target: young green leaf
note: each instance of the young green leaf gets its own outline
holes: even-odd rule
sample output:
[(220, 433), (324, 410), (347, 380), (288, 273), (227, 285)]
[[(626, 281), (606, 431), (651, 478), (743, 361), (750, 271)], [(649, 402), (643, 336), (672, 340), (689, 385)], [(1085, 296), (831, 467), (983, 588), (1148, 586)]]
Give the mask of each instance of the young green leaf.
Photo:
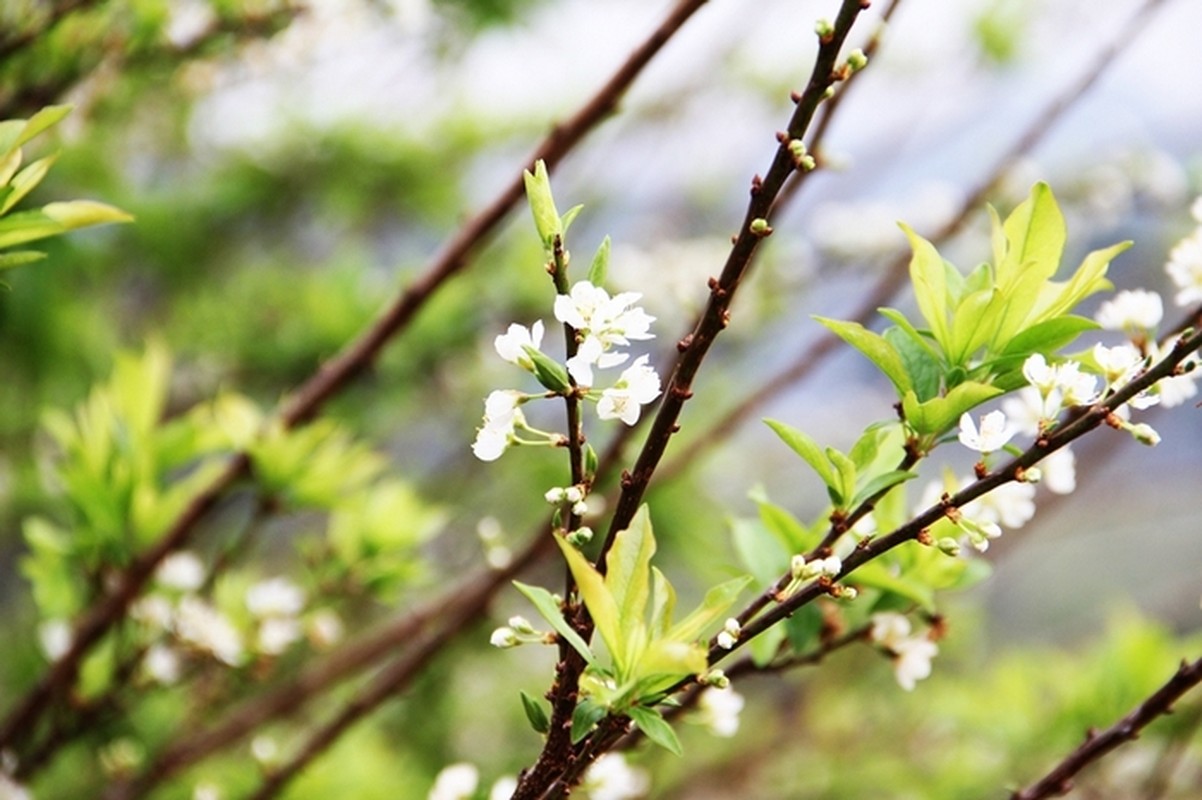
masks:
[(82, 200), (49, 203), (40, 210), (48, 217), (62, 225), (64, 230), (71, 230), (100, 224), (133, 222), (133, 216), (111, 205), (94, 201)]
[(593, 728), (597, 723), (608, 714), (606, 708), (586, 698), (577, 705), (573, 712), (571, 731), (571, 739), (574, 744), (582, 740)]
[(601, 287), (605, 285), (611, 248), (611, 241), (609, 236), (606, 236), (601, 243), (593, 258), (587, 277), (588, 281), (594, 286)]
[(858, 490), (855, 496), (849, 504), (849, 508), (855, 508), (875, 495), (886, 491), (899, 484), (917, 477), (916, 473), (910, 471), (892, 470), (887, 472), (873, 476)]
[(838, 479), (828, 460), (814, 440), (801, 431), (785, 423), (772, 419), (763, 420), (778, 436), (786, 444), (805, 460), (818, 475), (825, 485), (833, 490), (838, 486)]
[(1039, 182), (1032, 187), (1029, 197), (1012, 212), (1003, 224), (1005, 243), (1005, 256), (997, 261), (997, 283), (1005, 290), (1021, 273), (1038, 275), (1041, 282), (1050, 279), (1057, 270), (1066, 240), (1066, 229), (1063, 216), (1047, 183)]
[(523, 707), (527, 718), (535, 732), (541, 734), (545, 734), (549, 731), (550, 725), (548, 716), (541, 702), (524, 691), (520, 691), (520, 695)]
[(588, 645), (580, 636), (564, 619), (558, 604), (550, 593), (542, 587), (532, 586), (514, 580), (513, 585), (531, 601), (540, 614), (552, 627), (563, 638), (590, 664), (595, 663), (595, 657)]
[(940, 434), (952, 427), (963, 413), (988, 400), (1002, 393), (1001, 389), (992, 385), (976, 381), (964, 381), (949, 391), (946, 396), (936, 397), (920, 403), (912, 391), (902, 399), (905, 421), (920, 435), (927, 436)]
[(910, 277), (919, 309), (936, 339), (946, 351), (950, 351), (947, 315), (948, 289), (945, 263), (933, 244), (918, 235), (904, 223), (900, 225), (910, 242), (913, 253), (910, 263)]
[(832, 501), (836, 506), (844, 508), (854, 494), (856, 481), (856, 467), (853, 461), (841, 452), (832, 447), (825, 448), (825, 454), (830, 463), (834, 466), (838, 477), (838, 485), (832, 488), (830, 493)]
[(913, 387), (900, 355), (886, 339), (854, 322), (836, 320), (815, 315), (814, 318), (872, 361), (896, 387), (899, 396)]
[(555, 206), (545, 162), (540, 159), (535, 164), (535, 172), (524, 171), (523, 176), (529, 206), (531, 210), (537, 232), (546, 250), (550, 253), (556, 237), (562, 236), (563, 229), (560, 217)]
[(619, 627), (626, 632), (644, 624), (647, 604), (651, 593), (650, 561), (656, 550), (656, 544), (649, 517), (648, 505), (642, 504), (627, 528), (617, 533), (612, 546), (606, 558), (607, 569), (604, 582), (617, 607)]
[(627, 637), (622, 627), (617, 603), (604, 579), (579, 550), (559, 536), (555, 536), (555, 540), (566, 560), (578, 587), (581, 597), (594, 621), (596, 629), (614, 659), (619, 672), (624, 672), (629, 665), (624, 658)]
[(673, 729), (657, 710), (641, 706), (633, 706), (627, 710), (627, 714), (638, 728), (653, 742), (678, 756), (682, 754), (682, 747)]
[(723, 616), (737, 600), (738, 596), (753, 580), (751, 576), (743, 576), (725, 582), (710, 589), (706, 594), (701, 605), (682, 621), (673, 627), (669, 633), (670, 638), (682, 642), (691, 642), (700, 637), (709, 626)]
[(10, 186), (11, 190), (0, 204), (0, 214), (6, 213), (40, 183), (56, 159), (58, 155), (51, 155), (38, 160), (32, 163), (12, 177)]
[(523, 345), (523, 351), (530, 358), (534, 368), (534, 375), (542, 385), (550, 391), (561, 394), (567, 394), (571, 389), (569, 376), (565, 368), (545, 354), (530, 345)]

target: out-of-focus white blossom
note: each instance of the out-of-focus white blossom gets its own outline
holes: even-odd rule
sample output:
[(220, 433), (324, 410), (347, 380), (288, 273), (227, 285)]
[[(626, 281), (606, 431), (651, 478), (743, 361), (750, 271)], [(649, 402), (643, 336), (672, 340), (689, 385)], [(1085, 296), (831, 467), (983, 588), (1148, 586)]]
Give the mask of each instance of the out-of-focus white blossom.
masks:
[(181, 640), (209, 653), (230, 666), (237, 666), (242, 662), (244, 654), (242, 640), (237, 630), (223, 614), (196, 596), (187, 596), (181, 600), (174, 622), (176, 633)]
[(143, 657), (142, 662), (142, 669), (148, 677), (158, 683), (168, 685), (178, 682), (181, 671), (180, 658), (178, 652), (169, 646), (159, 643), (149, 647)]
[(1163, 303), (1159, 294), (1148, 290), (1139, 289), (1121, 291), (1112, 298), (1102, 304), (1095, 315), (1095, 319), (1103, 329), (1135, 333), (1145, 333), (1154, 329), (1159, 325), (1163, 317)]
[(1165, 267), (1166, 271), (1178, 290), (1174, 301), (1181, 306), (1190, 305), (1202, 300), (1202, 227), (1199, 227), (1175, 246), (1170, 253), (1169, 260)]
[(301, 588), (284, 577), (276, 577), (253, 584), (246, 592), (246, 605), (251, 614), (258, 618), (296, 616), (305, 606), (305, 593)]
[(331, 609), (321, 609), (309, 616), (307, 628), (309, 637), (313, 644), (320, 648), (329, 648), (341, 641), (344, 634), (344, 627), (341, 619), (336, 612)]
[(510, 776), (503, 776), (495, 781), (490, 790), (489, 796), (489, 800), (509, 800), (517, 788), (518, 784), (516, 777)]
[(292, 644), (302, 638), (303, 630), (300, 621), (293, 617), (270, 617), (262, 620), (259, 626), (256, 642), (258, 651), (268, 655), (278, 655), (282, 653)]
[(698, 701), (698, 714), (696, 718), (703, 725), (715, 736), (726, 738), (734, 737), (739, 727), (739, 716), (745, 704), (744, 697), (728, 686), (724, 688), (709, 687), (702, 692)]
[(872, 615), (873, 626), (870, 634), (873, 641), (889, 652), (893, 660), (895, 679), (905, 691), (912, 691), (917, 681), (927, 678), (931, 673), (931, 661), (938, 652), (938, 646), (924, 636), (911, 636), (911, 625), (909, 619), (895, 612), (883, 612)]
[(1076, 487), (1075, 464), (1075, 456), (1069, 447), (1063, 447), (1047, 456), (1039, 462), (1039, 467), (1042, 471), (1041, 484), (1047, 487), (1053, 493), (1064, 495), (1072, 493)]
[(155, 572), (155, 580), (162, 586), (183, 591), (195, 591), (203, 584), (205, 577), (205, 570), (203, 562), (196, 554), (190, 551), (180, 551), (171, 554), (164, 558)]
[(643, 770), (631, 767), (621, 753), (610, 752), (603, 755), (594, 762), (585, 773), (582, 785), (590, 800), (635, 800), (645, 795), (651, 785), (647, 775)]
[(475, 793), (479, 780), (478, 770), (474, 765), (466, 763), (456, 763), (446, 767), (437, 775), (434, 784), (427, 795), (427, 800), (469, 800)]
[(38, 628), (38, 639), (43, 652), (50, 661), (55, 661), (68, 651), (72, 642), (72, 630), (69, 621), (62, 619), (51, 619), (40, 624)]

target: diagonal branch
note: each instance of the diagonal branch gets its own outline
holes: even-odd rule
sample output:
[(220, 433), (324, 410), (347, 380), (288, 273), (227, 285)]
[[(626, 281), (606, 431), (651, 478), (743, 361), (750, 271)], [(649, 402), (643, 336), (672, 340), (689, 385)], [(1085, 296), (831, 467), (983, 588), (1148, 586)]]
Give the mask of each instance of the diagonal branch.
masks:
[(1100, 759), (1121, 745), (1136, 738), (1142, 729), (1155, 720), (1172, 712), (1172, 704), (1202, 681), (1202, 658), (1191, 663), (1183, 662), (1171, 678), (1125, 717), (1104, 731), (1089, 730), (1083, 743), (1054, 767), (1042, 778), (1028, 787), (1014, 792), (1010, 796), (1010, 800), (1038, 800), (1067, 794), (1073, 787), (1072, 778), (1088, 765)]
[[(79, 620), (73, 632), (71, 645), (19, 702), (0, 726), (0, 751), (26, 739), (51, 704), (66, 693), (74, 682), (83, 658), (120, 619), (165, 556), (189, 543), (196, 524), (228, 489), (250, 474), (250, 456), (244, 451), (232, 458), (225, 471), (196, 497), (155, 546), (134, 560), (115, 582), (115, 590), (104, 596)], [(293, 427), (313, 417), (328, 399), (344, 389), (354, 376), (370, 365), (390, 340), (406, 327), (433, 293), (468, 264), (472, 254), (487, 240), (522, 197), (523, 185), (520, 167), (507, 187), (449, 241), (420, 278), (407, 288), (361, 336), (323, 366), (295, 392), (279, 413), (284, 426)], [(554, 128), (538, 147), (530, 161), (542, 158), (550, 170), (615, 110), (621, 97), (654, 56), (706, 0), (679, 0), (658, 27), (636, 48), (612, 76), (570, 119)]]

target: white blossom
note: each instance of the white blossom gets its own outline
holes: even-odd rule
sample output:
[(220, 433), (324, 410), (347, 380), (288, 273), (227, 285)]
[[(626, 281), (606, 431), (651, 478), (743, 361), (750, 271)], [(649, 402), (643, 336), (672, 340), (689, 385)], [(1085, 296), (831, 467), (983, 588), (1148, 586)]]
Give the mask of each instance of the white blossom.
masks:
[(979, 431), (968, 412), (961, 415), (959, 439), (962, 444), (969, 448), (985, 454), (996, 451), (1006, 444), (1016, 431), (1009, 423), (1002, 411), (996, 410), (982, 416)]
[(655, 400), (660, 395), (660, 378), (654, 369), (647, 364), (648, 356), (642, 355), (623, 371), (618, 381), (610, 388), (603, 390), (601, 397), (598, 401), (597, 412), (601, 419), (620, 419), (628, 425), (634, 425), (638, 420), (642, 406)]
[(1013, 395), (1002, 400), (1002, 409), (1010, 423), (1018, 433), (1028, 436), (1038, 436), (1041, 431), (1041, 423), (1045, 424), (1056, 419), (1060, 410), (1060, 395), (1052, 391), (1050, 404), (1035, 386), (1026, 386)]
[(1056, 373), (1053, 367), (1049, 366), (1043, 354), (1036, 353), (1029, 356), (1024, 362), (1022, 372), (1030, 384), (1036, 388), (1045, 396), (1056, 386)]
[(595, 381), (593, 370), (594, 365), (599, 369), (607, 369), (624, 363), (629, 357), (629, 353), (619, 352), (606, 352), (604, 343), (597, 337), (589, 335), (578, 346), (576, 354), (566, 361), (567, 368), (572, 377), (580, 386), (591, 387)]
[(1036, 490), (1030, 483), (1010, 482), (999, 486), (968, 504), (961, 511), (980, 523), (997, 523), (1010, 528), (1020, 528), (1034, 516), (1035, 510), (1034, 498)]
[(475, 766), (467, 763), (456, 763), (446, 767), (437, 775), (434, 784), (427, 795), (427, 800), (469, 800), (475, 793), (479, 780), (479, 775)]
[(1165, 268), (1178, 290), (1175, 300), (1178, 305), (1185, 306), (1202, 300), (1202, 227), (1199, 227), (1176, 245), (1170, 253), (1169, 260)]
[(344, 637), (344, 627), (342, 621), (336, 612), (331, 609), (325, 608), (317, 611), (308, 618), (308, 637), (314, 645), (321, 648), (329, 648), (336, 644)]
[(55, 661), (67, 652), (72, 642), (72, 630), (69, 621), (64, 619), (51, 619), (40, 624), (38, 628), (38, 638), (43, 652), (50, 661)]
[[(1197, 394), (1196, 380), (1198, 374), (1195, 366), (1194, 370), (1184, 372), (1180, 375), (1166, 377), (1157, 382), (1154, 390), (1164, 407), (1169, 408), (1179, 406)], [(1172, 346), (1167, 344), (1163, 349), (1154, 342), (1150, 342), (1148, 347), (1153, 363), (1160, 361), (1171, 352)], [(1181, 366), (1188, 369), (1196, 364), (1196, 356), (1192, 355), (1182, 362)]]
[(1094, 360), (1110, 387), (1117, 388), (1130, 380), (1140, 368), (1143, 357), (1139, 350), (1130, 344), (1124, 344), (1113, 347), (1105, 347), (1099, 343), (1095, 345), (1092, 352)]
[(1103, 329), (1136, 333), (1153, 330), (1159, 325), (1163, 317), (1163, 301), (1158, 293), (1142, 289), (1122, 291), (1101, 305), (1094, 318)]
[(202, 586), (205, 578), (205, 570), (203, 562), (196, 554), (190, 551), (179, 551), (165, 557), (156, 570), (155, 579), (158, 583), (166, 587), (183, 591), (194, 591)]
[(1061, 403), (1063, 407), (1091, 404), (1098, 399), (1097, 382), (1097, 377), (1081, 371), (1079, 362), (1073, 361), (1066, 361), (1056, 367), (1056, 384), (1061, 396)]
[(0, 800), (33, 800), (33, 796), (27, 788), (18, 783), (12, 778), (0, 770)]
[(159, 594), (150, 594), (138, 599), (130, 607), (130, 617), (156, 631), (166, 630), (171, 626), (174, 615), (174, 610), (169, 600)]
[(540, 349), (544, 333), (544, 327), (541, 320), (535, 322), (530, 329), (516, 323), (509, 326), (506, 334), (498, 335), (494, 341), (494, 347), (500, 357), (506, 361), (520, 366), (529, 371), (533, 371), (534, 367), (532, 360), (526, 352), (524, 348), (528, 346), (535, 350)]
[(485, 400), (485, 411), (483, 428), (478, 429), (477, 436), (472, 446), (473, 453), (482, 461), (493, 461), (500, 457), (510, 444), (516, 427), (526, 423), (518, 405), (518, 400), (522, 397), (521, 393), (510, 390), (493, 390)]
[(262, 620), (259, 626), (257, 638), (257, 648), (259, 652), (269, 655), (278, 655), (282, 653), (292, 644), (302, 638), (303, 630), (300, 621), (293, 617), (270, 617)]
[(911, 624), (908, 618), (895, 612), (883, 612), (872, 615), (873, 626), (870, 634), (873, 641), (888, 651), (893, 660), (895, 679), (905, 691), (913, 690), (917, 681), (929, 677), (931, 670), (931, 660), (938, 652), (937, 645), (924, 636), (911, 636)]
[(726, 688), (708, 687), (699, 696), (697, 720), (702, 724), (715, 736), (725, 738), (733, 737), (737, 733), (739, 726), (739, 716), (745, 704), (744, 697), (728, 686)]
[(209, 653), (230, 666), (236, 666), (242, 662), (244, 652), (241, 638), (237, 630), (224, 615), (201, 599), (194, 596), (187, 596), (181, 600), (174, 622), (176, 633), (181, 640)]
[(648, 329), (655, 318), (633, 304), (641, 298), (640, 294), (631, 292), (621, 293), (611, 298), (605, 290), (587, 281), (575, 283), (568, 295), (558, 295), (553, 306), (556, 319), (574, 328), (581, 337), (576, 355), (566, 362), (569, 372), (579, 385), (589, 387), (593, 385), (592, 367), (604, 369), (623, 363), (628, 354), (609, 352), (615, 346), (628, 346), (630, 341), (654, 338)]
[(179, 679), (181, 671), (180, 658), (178, 652), (169, 646), (162, 644), (154, 644), (148, 648), (142, 659), (142, 667), (146, 675), (156, 682), (166, 685), (175, 684)]
[(503, 776), (495, 781), (489, 792), (488, 800), (509, 800), (517, 789), (518, 783), (516, 777), (510, 776)]
[(284, 577), (276, 577), (253, 584), (246, 592), (246, 605), (251, 614), (258, 618), (295, 616), (304, 608), (305, 595), (303, 590)]
[(642, 770), (630, 767), (623, 754), (611, 752), (603, 755), (594, 762), (585, 773), (582, 785), (591, 800), (634, 800), (645, 795), (649, 788), (649, 780), (647, 774)]
[(1075, 464), (1075, 456), (1069, 447), (1063, 447), (1047, 456), (1039, 462), (1039, 466), (1042, 471), (1042, 478), (1041, 483), (1054, 493), (1063, 495), (1072, 493), (1076, 487)]
[(493, 631), (490, 637), (490, 644), (495, 647), (502, 649), (506, 649), (511, 648), (519, 644), (518, 636), (515, 630), (507, 626), (502, 626)]

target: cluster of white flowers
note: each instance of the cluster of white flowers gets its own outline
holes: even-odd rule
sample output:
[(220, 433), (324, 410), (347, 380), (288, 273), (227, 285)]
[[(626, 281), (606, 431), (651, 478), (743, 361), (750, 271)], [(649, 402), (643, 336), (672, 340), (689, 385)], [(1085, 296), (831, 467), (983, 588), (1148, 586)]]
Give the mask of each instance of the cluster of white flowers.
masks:
[(611, 752), (603, 755), (594, 762), (585, 773), (582, 786), (590, 800), (633, 800), (644, 796), (650, 788), (650, 781), (646, 772), (630, 766), (622, 754)]
[[(439, 772), (427, 796), (427, 800), (470, 800), (475, 797), (479, 782), (479, 773), (476, 767), (470, 763), (463, 762), (449, 765)], [(489, 800), (506, 800), (511, 797), (517, 786), (517, 779), (511, 776), (505, 776), (498, 779), (491, 788), (488, 796)]]
[[(605, 420), (618, 419), (630, 426), (637, 422), (643, 406), (657, 399), (661, 392), (660, 378), (644, 354), (628, 365), (610, 386), (594, 392), (596, 381), (595, 370), (607, 369), (626, 363), (631, 355), (616, 348), (629, 346), (631, 341), (654, 338), (649, 330), (654, 318), (635, 305), (642, 295), (629, 292), (610, 297), (604, 289), (585, 280), (575, 284), (567, 295), (557, 295), (554, 305), (555, 318), (574, 329), (577, 338), (575, 355), (565, 361), (566, 372), (583, 396), (596, 402), (598, 418)], [(544, 334), (544, 323), (537, 321), (529, 328), (514, 323), (494, 340), (494, 348), (502, 359), (538, 376), (551, 393), (531, 395), (512, 390), (495, 390), (486, 398), (484, 419), (472, 447), (474, 454), (483, 461), (497, 460), (512, 444), (561, 444), (565, 437), (531, 429), (520, 409), (521, 405), (535, 398), (552, 396), (568, 391), (568, 387), (548, 384), (545, 370), (540, 369), (539, 361), (546, 358), (540, 350)], [(532, 439), (520, 439), (518, 433), (529, 433)]]
[(251, 631), (241, 630), (232, 618), (197, 593), (205, 583), (206, 571), (203, 561), (194, 552), (182, 551), (166, 557), (155, 574), (154, 590), (134, 603), (130, 612), (131, 618), (140, 623), (155, 640), (146, 648), (141, 665), (143, 676), (158, 683), (171, 684), (179, 681), (185, 657), (191, 654), (204, 654), (230, 666), (239, 667), (246, 661), (248, 648), (257, 654), (278, 656), (307, 634), (316, 646), (329, 647), (342, 637), (342, 622), (331, 609), (317, 609), (302, 622), (306, 599), (303, 591), (287, 579), (276, 577), (253, 584), (245, 594), (245, 606), (256, 627)]
[(1202, 197), (1198, 197), (1191, 207), (1191, 213), (1198, 225), (1192, 232), (1178, 243), (1170, 253), (1169, 260), (1166, 265), (1166, 270), (1178, 290), (1174, 300), (1180, 307), (1202, 301)]
[[(981, 552), (988, 550), (990, 541), (1002, 535), (1002, 525), (1014, 529), (1020, 528), (1033, 517), (1035, 510), (1034, 497), (1036, 488), (1029, 483), (1014, 482), (1001, 485), (988, 493), (956, 509), (949, 510), (948, 517), (960, 530), (973, 548)], [(957, 479), (949, 476), (940, 481), (934, 481), (926, 486), (915, 509), (918, 513), (937, 504), (944, 493), (951, 494), (974, 481), (975, 477), (967, 476)], [(940, 542), (939, 546), (948, 553), (958, 553), (959, 549), (955, 542)], [(1057, 476), (1056, 481), (1059, 487), (1076, 479)], [(1056, 469), (1064, 469), (1064, 465), (1057, 463)]]
[(872, 615), (871, 639), (885, 650), (892, 657), (896, 681), (904, 690), (912, 691), (917, 681), (927, 678), (931, 673), (931, 660), (938, 652), (938, 646), (926, 636), (911, 635), (911, 624), (908, 618), (896, 612), (883, 612)]
[(507, 625), (495, 629), (490, 637), (490, 644), (501, 649), (508, 649), (522, 644), (531, 643), (548, 644), (554, 640), (552, 635), (546, 632), (539, 631), (523, 616), (514, 616), (509, 618)]

